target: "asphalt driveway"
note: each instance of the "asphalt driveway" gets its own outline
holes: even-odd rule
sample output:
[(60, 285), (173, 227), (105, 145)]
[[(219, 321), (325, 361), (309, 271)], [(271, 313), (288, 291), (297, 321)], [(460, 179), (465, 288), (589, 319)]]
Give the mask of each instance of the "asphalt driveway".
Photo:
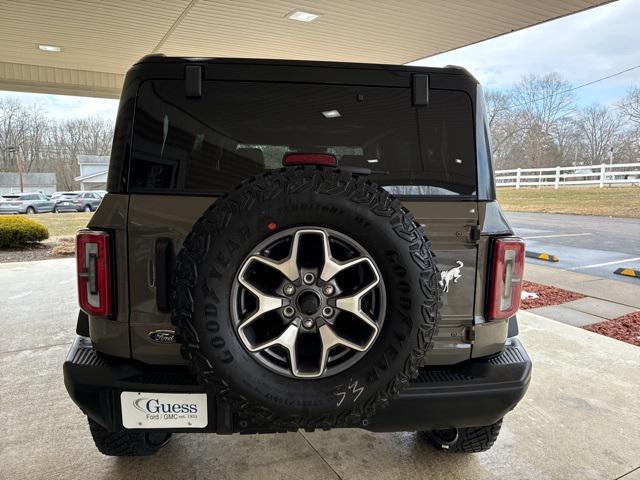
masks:
[(67, 396), (62, 381), (61, 365), (74, 332), (76, 310), (73, 259), (0, 265), (0, 397), (3, 408), (0, 426), (0, 479), (74, 479), (88, 476), (94, 479), (288, 479), (505, 479), (640, 479), (640, 395), (640, 349), (630, 345), (528, 313), (520, 313), (521, 337), (534, 362), (533, 380), (526, 398), (505, 420), (501, 436), (491, 452), (472, 455), (452, 455), (433, 451), (417, 433), (374, 434), (358, 430), (242, 436), (176, 435), (172, 443), (157, 456), (144, 458), (111, 458), (100, 455), (93, 446), (84, 417)]
[(560, 262), (554, 263), (527, 258), (528, 263), (542, 264), (558, 268), (627, 282), (640, 285), (640, 279), (621, 276), (613, 273), (618, 267), (628, 267), (640, 270), (640, 219), (560, 214), (509, 212), (506, 215), (517, 235), (525, 238), (528, 250), (558, 255)]

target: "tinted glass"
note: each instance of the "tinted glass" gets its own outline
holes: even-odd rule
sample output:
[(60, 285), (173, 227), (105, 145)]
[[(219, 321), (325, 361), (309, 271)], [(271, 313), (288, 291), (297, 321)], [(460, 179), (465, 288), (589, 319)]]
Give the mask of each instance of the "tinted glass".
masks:
[(202, 98), (186, 98), (182, 80), (145, 81), (140, 87), (135, 117), (130, 186), (132, 190), (157, 190), (223, 193), (244, 179), (267, 169), (280, 168), (286, 152), (330, 153), (336, 156), (340, 166), (363, 167), (373, 169), (372, 179), (397, 194), (414, 195), (473, 195), (476, 189), (474, 134), (471, 99), (462, 91), (430, 90), (429, 106), (412, 106), (410, 88), (368, 87), (328, 85), (205, 81)]

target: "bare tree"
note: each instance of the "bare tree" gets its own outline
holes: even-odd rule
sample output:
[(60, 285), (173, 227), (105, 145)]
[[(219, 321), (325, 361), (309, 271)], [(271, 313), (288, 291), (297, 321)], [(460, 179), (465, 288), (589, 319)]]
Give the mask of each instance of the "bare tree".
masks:
[(518, 118), (518, 112), (512, 109), (513, 98), (509, 91), (502, 91), (490, 90), (485, 93), (485, 98), (487, 113), (487, 117), (491, 135), (491, 144), (494, 162), (496, 168), (509, 168), (511, 153), (515, 144), (519, 141), (518, 137), (522, 132), (522, 123)]
[(517, 116), (522, 134), (520, 141), (524, 148), (520, 160), (524, 165), (534, 167), (550, 166), (559, 162), (564, 162), (564, 158), (557, 158), (565, 152), (557, 148), (555, 135), (562, 132), (563, 140), (567, 129), (557, 129), (559, 122), (565, 122), (573, 113), (575, 109), (575, 98), (571, 90), (571, 84), (565, 81), (556, 73), (550, 73), (543, 76), (532, 74), (523, 77), (514, 87), (511, 94), (513, 99), (511, 109), (517, 112)]
[(94, 118), (85, 118), (83, 119), (72, 119), (53, 125), (49, 133), (49, 166), (56, 174), (59, 188), (72, 189), (76, 187), (74, 179), (79, 173), (79, 167), (77, 163), (77, 154), (107, 155), (110, 151), (113, 132), (113, 123), (102, 119)]
[(525, 120), (534, 123), (538, 123), (541, 130), (545, 132), (549, 132), (554, 123), (560, 119), (571, 115), (575, 110), (575, 96), (571, 90), (572, 86), (569, 82), (563, 80), (558, 73), (549, 73), (542, 76), (531, 74), (523, 77), (513, 89), (513, 99), (514, 107), (525, 114)]
[(581, 135), (582, 143), (581, 156), (585, 164), (594, 165), (609, 162), (609, 152), (613, 149), (614, 154), (616, 148), (619, 146), (616, 140), (621, 134), (622, 121), (620, 117), (616, 112), (605, 106), (597, 104), (583, 108), (578, 115), (577, 124)]
[(60, 189), (73, 189), (77, 187), (74, 177), (78, 175), (77, 154), (86, 154), (106, 155), (110, 152), (113, 129), (113, 122), (93, 117), (76, 119), (60, 120), (49, 117), (39, 104), (26, 105), (15, 99), (0, 98), (0, 172), (18, 172), (17, 160), (21, 159), (25, 172), (55, 172)]
[(577, 164), (580, 151), (581, 136), (575, 118), (567, 116), (559, 119), (551, 126), (550, 130), (551, 136), (554, 141), (556, 154), (555, 165), (568, 166)]
[(619, 103), (619, 107), (623, 114), (632, 122), (637, 126), (640, 127), (640, 87), (636, 86), (628, 90), (626, 95)]

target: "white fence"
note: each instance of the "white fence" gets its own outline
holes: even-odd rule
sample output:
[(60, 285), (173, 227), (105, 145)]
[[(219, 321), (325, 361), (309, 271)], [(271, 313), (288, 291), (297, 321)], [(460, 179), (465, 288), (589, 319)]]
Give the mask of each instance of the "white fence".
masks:
[(633, 185), (640, 185), (640, 163), (627, 163), (625, 164), (607, 164), (587, 166), (556, 167), (544, 168), (521, 168), (495, 171), (495, 178), (497, 187), (544, 187), (552, 186), (557, 189), (562, 186), (569, 185), (598, 185), (601, 189), (606, 185), (618, 184)]

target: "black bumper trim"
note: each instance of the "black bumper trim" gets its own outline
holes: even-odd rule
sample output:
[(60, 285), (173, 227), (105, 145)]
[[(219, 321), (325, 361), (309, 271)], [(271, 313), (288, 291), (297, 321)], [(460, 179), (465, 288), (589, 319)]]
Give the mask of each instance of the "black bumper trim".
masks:
[[(452, 366), (422, 367), (418, 376), (388, 407), (378, 412), (373, 418), (363, 421), (362, 428), (374, 431), (414, 431), (453, 427), (483, 426), (494, 423), (515, 407), (527, 390), (531, 374), (531, 361), (518, 338), (508, 338), (502, 354), (485, 359), (476, 359)], [(65, 386), (71, 397), (84, 413), (110, 431), (123, 430), (120, 409), (120, 392), (125, 391), (168, 392), (205, 392), (185, 366), (152, 366), (129, 360), (120, 360), (99, 356), (93, 349), (87, 337), (78, 336), (71, 347), (63, 366)], [(204, 429), (172, 429), (169, 431), (231, 433), (246, 429), (246, 425), (240, 425), (228, 406), (210, 394), (208, 399), (209, 425)], [(261, 427), (259, 431), (269, 432), (279, 430)]]

